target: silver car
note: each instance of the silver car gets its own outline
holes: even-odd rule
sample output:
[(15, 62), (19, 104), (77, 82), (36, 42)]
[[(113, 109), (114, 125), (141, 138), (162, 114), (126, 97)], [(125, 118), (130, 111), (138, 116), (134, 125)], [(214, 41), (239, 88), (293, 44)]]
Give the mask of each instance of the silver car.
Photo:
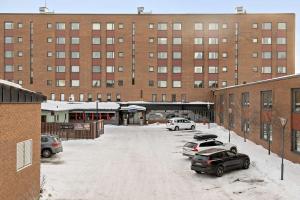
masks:
[(41, 155), (46, 158), (48, 158), (52, 156), (52, 155), (63, 151), (63, 149), (60, 138), (58, 136), (52, 135), (41, 135)]

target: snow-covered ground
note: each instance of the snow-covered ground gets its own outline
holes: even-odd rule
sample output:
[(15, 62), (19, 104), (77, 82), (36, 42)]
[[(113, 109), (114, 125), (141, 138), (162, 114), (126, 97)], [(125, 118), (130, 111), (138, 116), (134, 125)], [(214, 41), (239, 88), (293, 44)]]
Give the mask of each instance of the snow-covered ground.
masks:
[[(300, 165), (285, 160), (285, 178), (282, 182), (280, 178), (280, 169), (281, 159), (276, 155), (268, 155), (267, 150), (249, 141), (244, 143), (242, 138), (233, 133), (231, 142), (238, 146), (238, 151), (248, 154), (251, 160), (251, 167), (247, 170), (240, 170), (229, 172), (219, 178), (204, 174), (197, 174), (190, 170), (190, 160), (182, 156), (181, 151), (186, 141), (192, 140), (193, 131), (181, 131), (175, 132), (166, 130), (164, 125), (150, 125), (148, 126), (105, 126), (105, 134), (96, 140), (76, 140), (63, 142), (64, 152), (49, 159), (42, 159), (41, 174), (46, 177), (45, 191), (42, 199), (87, 200), (186, 200), (205, 199), (210, 200), (245, 199), (250, 200), (254, 199), (269, 200), (300, 200)], [(213, 124), (210, 129), (197, 123), (197, 130), (218, 134), (220, 140), (226, 142), (228, 138), (227, 130)]]

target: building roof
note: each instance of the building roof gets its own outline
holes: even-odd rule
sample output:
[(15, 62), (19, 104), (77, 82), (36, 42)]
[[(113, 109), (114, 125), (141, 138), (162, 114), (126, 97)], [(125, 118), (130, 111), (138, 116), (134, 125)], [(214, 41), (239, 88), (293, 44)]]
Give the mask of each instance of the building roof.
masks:
[[(41, 105), (41, 109), (43, 110), (52, 111), (61, 111), (80, 110), (96, 110), (97, 108), (97, 102), (73, 102), (59, 101), (55, 101), (49, 100), (45, 102), (44, 101)], [(98, 102), (98, 110), (118, 110), (120, 107), (121, 106), (117, 103), (111, 102)]]
[(230, 86), (222, 88), (216, 89), (216, 91), (220, 91), (222, 90), (234, 88), (247, 86), (252, 85), (266, 83), (276, 81), (285, 80), (295, 78), (299, 78), (300, 76), (299, 72), (298, 74), (295, 74), (283, 76), (270, 79), (268, 79), (252, 82), (238, 85)]
[(136, 104), (143, 105), (141, 104), (147, 105), (145, 104), (162, 105), (209, 105), (207, 104), (212, 105), (215, 103), (209, 102), (196, 101), (192, 102), (158, 102), (142, 101), (127, 101), (125, 102), (121, 102), (119, 103), (123, 105), (130, 104), (128, 105)]

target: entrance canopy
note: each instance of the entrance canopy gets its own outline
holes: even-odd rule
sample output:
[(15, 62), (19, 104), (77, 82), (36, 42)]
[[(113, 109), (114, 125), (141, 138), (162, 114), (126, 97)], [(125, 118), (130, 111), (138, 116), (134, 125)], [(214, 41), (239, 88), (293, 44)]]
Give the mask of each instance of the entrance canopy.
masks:
[(131, 105), (129, 106), (125, 106), (121, 107), (121, 109), (119, 110), (123, 111), (132, 112), (145, 111), (146, 109), (146, 107), (135, 105)]

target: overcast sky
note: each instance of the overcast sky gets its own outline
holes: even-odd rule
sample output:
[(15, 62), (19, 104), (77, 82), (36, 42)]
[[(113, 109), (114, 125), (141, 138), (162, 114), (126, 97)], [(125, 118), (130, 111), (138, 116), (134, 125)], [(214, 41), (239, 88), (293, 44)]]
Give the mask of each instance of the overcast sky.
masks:
[[(147, 0), (149, 1), (143, 0), (47, 0), (47, 4), (49, 9), (58, 13), (136, 13), (136, 7), (140, 6), (144, 6), (146, 11), (151, 11), (154, 13), (231, 13), (235, 12), (234, 7), (242, 5), (250, 13), (255, 13), (264, 12), (262, 13), (271, 12), (296, 13), (296, 72), (300, 73), (300, 59), (299, 61), (300, 53), (300, 42), (297, 36), (300, 30), (299, 13), (300, 15), (300, 0)], [(44, 5), (45, 0), (0, 0), (0, 12), (38, 12), (38, 7)]]

